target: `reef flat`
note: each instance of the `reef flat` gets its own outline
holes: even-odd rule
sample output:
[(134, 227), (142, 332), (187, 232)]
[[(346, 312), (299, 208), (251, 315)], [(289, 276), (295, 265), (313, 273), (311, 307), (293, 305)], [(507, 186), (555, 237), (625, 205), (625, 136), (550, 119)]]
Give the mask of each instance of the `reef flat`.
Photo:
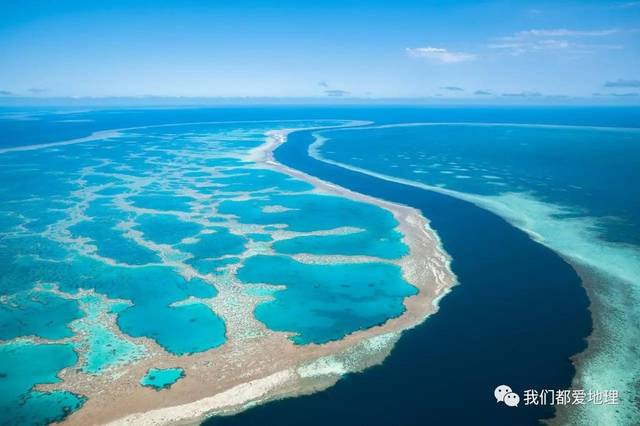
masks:
[[(293, 129), (346, 125), (337, 121), (303, 121), (297, 122), (205, 123), (120, 129), (77, 140), (2, 152), (2, 180), (0, 223), (0, 281), (5, 292), (0, 300), (0, 356), (7, 359), (0, 386), (8, 386), (1, 403), (12, 408), (10, 422), (29, 412), (29, 424), (63, 420), (71, 424), (158, 424), (192, 421), (217, 413), (237, 411), (257, 402), (314, 391), (331, 385), (344, 374), (382, 361), (403, 330), (419, 323), (436, 309), (435, 301), (455, 282), (446, 255), (424, 217), (417, 210), (347, 191), (276, 163), (271, 154)], [(21, 383), (11, 381), (25, 355), (42, 351), (56, 352), (37, 371), (24, 373)], [(147, 384), (150, 372), (180, 372), (180, 377), (170, 377), (160, 393)], [(40, 410), (34, 410), (27, 401), (42, 401)]]

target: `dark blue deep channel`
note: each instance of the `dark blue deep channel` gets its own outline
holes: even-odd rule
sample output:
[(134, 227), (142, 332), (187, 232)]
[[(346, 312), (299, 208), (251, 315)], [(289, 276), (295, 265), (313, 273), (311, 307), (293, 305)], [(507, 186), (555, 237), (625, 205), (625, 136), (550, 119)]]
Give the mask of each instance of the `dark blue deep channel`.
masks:
[(508, 407), (496, 403), (492, 392), (497, 385), (508, 384), (521, 396), (524, 389), (564, 389), (569, 387), (575, 371), (569, 358), (584, 349), (591, 327), (587, 296), (576, 273), (564, 260), (500, 218), (471, 204), (440, 194), (381, 180), (317, 161), (307, 156), (307, 149), (312, 140), (310, 132), (297, 132), (275, 152), (277, 160), (286, 165), (358, 192), (415, 207), (422, 211), (441, 238), (445, 249), (453, 258), (452, 267), (460, 282), (441, 302), (440, 311), (418, 327), (405, 332), (392, 353), (383, 364), (345, 377), (330, 389), (307, 396), (274, 401), (233, 416), (211, 418), (206, 425), (441, 425), (522, 425), (535, 424), (554, 415), (553, 407), (530, 406)]

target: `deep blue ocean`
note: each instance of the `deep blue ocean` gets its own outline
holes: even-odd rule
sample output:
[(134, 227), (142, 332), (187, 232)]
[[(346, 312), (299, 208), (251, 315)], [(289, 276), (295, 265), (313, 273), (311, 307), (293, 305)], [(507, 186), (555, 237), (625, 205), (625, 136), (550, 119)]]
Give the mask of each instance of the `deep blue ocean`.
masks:
[[(620, 131), (517, 126), (497, 127), (450, 125), (322, 132), (319, 136), (329, 139), (318, 150), (325, 162), (309, 156), (309, 148), (319, 137), (313, 132), (296, 132), (275, 152), (278, 162), (355, 191), (419, 208), (441, 238), (460, 283), (440, 303), (440, 311), (421, 325), (406, 332), (383, 364), (343, 378), (334, 387), (312, 395), (271, 402), (234, 416), (210, 419), (210, 424), (309, 424), (387, 424), (408, 425), (439, 424), (535, 424), (554, 415), (554, 406), (523, 406), (512, 409), (496, 404), (492, 389), (506, 383), (519, 393), (526, 389), (569, 389), (576, 372), (569, 359), (584, 350), (594, 322), (606, 333), (596, 346), (606, 356), (584, 364), (595, 374), (582, 380), (583, 387), (601, 384), (632, 389), (638, 377), (633, 356), (637, 343), (636, 282), (627, 283), (624, 271), (634, 271), (640, 224), (637, 185), (640, 143), (635, 130)], [(640, 108), (570, 107), (542, 108), (436, 107), (343, 107), (290, 107), (76, 110), (66, 109), (0, 109), (0, 148), (47, 143), (83, 137), (95, 131), (156, 124), (245, 120), (338, 119), (373, 121), (376, 125), (407, 123), (498, 123), (629, 128), (640, 128)], [(618, 413), (591, 407), (584, 413), (621, 424), (632, 424), (638, 419), (637, 402), (627, 393)], [(593, 314), (582, 281), (568, 261), (578, 265), (593, 284), (589, 294), (598, 297)], [(580, 264), (570, 255), (613, 260), (614, 272), (586, 260)], [(531, 226), (520, 213), (557, 220)], [(599, 245), (595, 237), (615, 246), (599, 253), (584, 244)], [(616, 257), (621, 246), (630, 257)], [(544, 234), (550, 230), (558, 242)], [(622, 375), (629, 382), (617, 382)]]

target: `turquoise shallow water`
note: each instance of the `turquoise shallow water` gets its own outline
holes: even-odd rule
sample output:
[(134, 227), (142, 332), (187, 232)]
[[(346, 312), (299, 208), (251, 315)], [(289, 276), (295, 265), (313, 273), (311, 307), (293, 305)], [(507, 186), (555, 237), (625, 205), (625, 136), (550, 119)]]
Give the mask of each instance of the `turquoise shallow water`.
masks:
[(146, 238), (158, 244), (177, 244), (185, 238), (194, 237), (203, 229), (202, 225), (183, 221), (175, 216), (155, 214), (149, 214), (138, 217), (136, 229), (140, 230)]
[(264, 283), (284, 285), (285, 289), (275, 292), (273, 301), (259, 305), (255, 315), (271, 329), (296, 333), (292, 340), (298, 344), (313, 343), (322, 343), (340, 338), (353, 331), (381, 324), (391, 317), (400, 315), (404, 310), (403, 301), (405, 297), (416, 294), (417, 290), (403, 280), (399, 266), (377, 263), (360, 264), (306, 265), (282, 256), (256, 256), (248, 259), (240, 270), (238, 275), (241, 280), (248, 283)]
[(67, 300), (52, 294), (40, 292), (22, 292), (14, 294), (6, 303), (0, 305), (0, 340), (8, 340), (20, 336), (36, 336), (47, 339), (60, 339), (72, 336), (72, 331), (68, 324), (72, 321), (82, 316), (77, 303), (72, 300)]
[(192, 305), (176, 307), (160, 306), (155, 303), (136, 303), (134, 308), (125, 310), (119, 315), (118, 326), (126, 333), (134, 337), (149, 337), (153, 339), (171, 353), (180, 354), (200, 352), (220, 346), (225, 340), (224, 336), (225, 330), (224, 324), (220, 318), (204, 305)]
[(79, 301), (86, 315), (80, 321), (76, 321), (73, 325), (74, 331), (82, 336), (74, 345), (76, 350), (84, 355), (85, 360), (82, 366), (83, 372), (95, 375), (101, 374), (116, 366), (125, 365), (135, 360), (143, 358), (146, 354), (144, 346), (136, 344), (122, 338), (105, 323), (105, 316), (111, 314), (118, 313), (127, 308), (127, 304), (117, 303), (106, 303), (104, 299), (93, 295), (80, 297)]
[(52, 422), (63, 418), (67, 413), (79, 408), (84, 402), (81, 397), (65, 391), (41, 392), (32, 389), (36, 384), (53, 383), (60, 382), (56, 375), (61, 369), (75, 365), (77, 357), (71, 346), (62, 344), (50, 345), (39, 345), (15, 342), (0, 344), (0, 407), (3, 424), (36, 424)]
[[(404, 312), (403, 300), (417, 291), (404, 281), (394, 261), (407, 253), (392, 214), (376, 206), (318, 193), (310, 184), (254, 164), (247, 154), (264, 142), (268, 129), (340, 124), (334, 121), (316, 122), (205, 124), (130, 129), (115, 137), (76, 144), (0, 154), (0, 289), (0, 345), (13, 345), (26, 335), (49, 339), (12, 352), (11, 363), (37, 357), (40, 350), (57, 350), (73, 355), (43, 367), (48, 375), (25, 369), (23, 384), (9, 382), (7, 418), (19, 418), (26, 409), (31, 417), (24, 423), (39, 423), (68, 414), (82, 405), (83, 398), (63, 391), (65, 385), (52, 377), (62, 368), (71, 367), (73, 374), (90, 383), (97, 376), (121, 374), (127, 367), (157, 351), (183, 356), (220, 348), (229, 338), (229, 321), (243, 321), (230, 313), (239, 304), (256, 304), (255, 317), (274, 332), (289, 332), (296, 344), (320, 343), (338, 339), (357, 330), (380, 324)], [(289, 257), (303, 254), (373, 256), (372, 263), (304, 264)], [(151, 372), (162, 387), (170, 384), (175, 371)], [(50, 393), (32, 391), (34, 385), (53, 382), (61, 390)], [(242, 330), (244, 323), (234, 325), (249, 337), (256, 330)], [(253, 283), (279, 286), (254, 289)], [(152, 349), (140, 337), (155, 342)]]
[(210, 227), (209, 229), (212, 233), (199, 236), (196, 242), (185, 243), (177, 246), (184, 251), (192, 254), (194, 259), (214, 258), (226, 255), (234, 255), (242, 253), (245, 247), (245, 238), (239, 236), (231, 233), (226, 228), (218, 227)]
[[(288, 223), (287, 230), (301, 232), (325, 231), (342, 227), (351, 227), (355, 230), (345, 235), (300, 236), (276, 242), (273, 246), (277, 252), (290, 254), (299, 253), (349, 255), (360, 254), (392, 259), (401, 257), (407, 253), (407, 248), (401, 242), (401, 235), (393, 229), (398, 225), (391, 213), (371, 205), (366, 205), (343, 198), (332, 196), (304, 195), (293, 196), (289, 195), (274, 195), (264, 198), (246, 201), (224, 201), (218, 210), (222, 213), (238, 215), (240, 221), (246, 223), (257, 223), (265, 225)], [(281, 209), (269, 211), (268, 207), (275, 207)]]
[(158, 391), (169, 388), (184, 376), (184, 371), (180, 368), (175, 368), (161, 369), (151, 368), (140, 381), (141, 386), (151, 387)]

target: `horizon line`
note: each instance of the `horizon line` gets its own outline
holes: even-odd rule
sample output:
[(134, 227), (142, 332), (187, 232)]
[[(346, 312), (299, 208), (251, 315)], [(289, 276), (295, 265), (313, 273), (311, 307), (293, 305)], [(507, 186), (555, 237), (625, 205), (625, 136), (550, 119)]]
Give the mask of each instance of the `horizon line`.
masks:
[(526, 106), (580, 105), (587, 106), (640, 106), (640, 95), (632, 96), (568, 96), (564, 95), (520, 96), (506, 96), (498, 95), (478, 97), (444, 97), (432, 96), (410, 97), (370, 97), (348, 96), (335, 97), (307, 96), (176, 96), (138, 95), (134, 96), (6, 96), (0, 97), (0, 107), (33, 106), (64, 106), (69, 105), (102, 106), (211, 106), (234, 105), (284, 105), (288, 104), (301, 105), (418, 105), (455, 105), (494, 106), (498, 105), (513, 106), (521, 105)]

